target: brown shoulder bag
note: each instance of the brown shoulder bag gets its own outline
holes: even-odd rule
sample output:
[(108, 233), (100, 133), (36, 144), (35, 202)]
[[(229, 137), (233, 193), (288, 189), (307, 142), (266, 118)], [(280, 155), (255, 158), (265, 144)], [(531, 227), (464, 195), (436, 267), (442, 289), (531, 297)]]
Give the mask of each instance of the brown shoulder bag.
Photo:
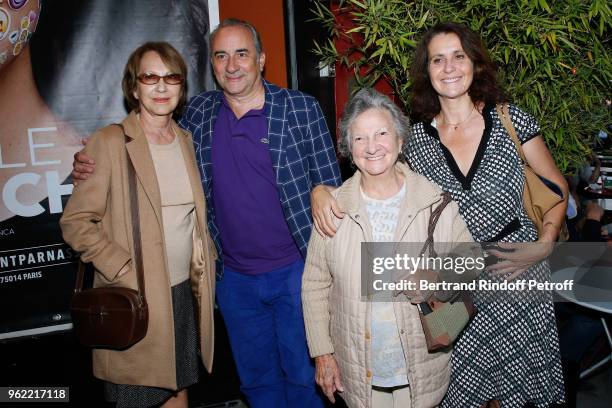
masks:
[[(523, 169), (525, 180), (523, 194), (523, 203), (527, 214), (534, 224), (540, 237), (543, 230), (543, 217), (548, 211), (565, 200), (548, 186), (554, 183), (538, 175), (529, 165), (526, 160), (522, 147), (510, 118), (508, 104), (496, 104), (497, 113), (502, 123), (512, 139), (523, 164)], [(567, 240), (567, 229), (565, 225), (561, 225), (560, 240)]]
[(148, 323), (148, 310), (145, 293), (138, 200), (135, 171), (126, 149), (128, 165), (128, 177), (133, 236), (134, 242), (134, 265), (137, 275), (138, 290), (122, 287), (101, 287), (82, 290), (85, 269), (85, 265), (80, 259), (77, 275), (74, 294), (70, 306), (74, 332), (79, 342), (86, 346), (97, 348), (104, 348), (120, 350), (128, 348), (143, 339), (147, 333)]

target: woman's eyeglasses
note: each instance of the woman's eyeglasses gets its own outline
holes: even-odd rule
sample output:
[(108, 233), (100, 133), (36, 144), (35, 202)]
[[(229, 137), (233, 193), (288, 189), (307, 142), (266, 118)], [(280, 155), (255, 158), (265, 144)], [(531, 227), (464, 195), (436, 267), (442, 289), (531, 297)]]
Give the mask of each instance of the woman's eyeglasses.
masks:
[(171, 73), (163, 76), (151, 73), (145, 73), (137, 76), (138, 81), (146, 85), (154, 85), (158, 83), (162, 79), (166, 84), (171, 85), (177, 85), (183, 83), (184, 79), (183, 75), (175, 73)]

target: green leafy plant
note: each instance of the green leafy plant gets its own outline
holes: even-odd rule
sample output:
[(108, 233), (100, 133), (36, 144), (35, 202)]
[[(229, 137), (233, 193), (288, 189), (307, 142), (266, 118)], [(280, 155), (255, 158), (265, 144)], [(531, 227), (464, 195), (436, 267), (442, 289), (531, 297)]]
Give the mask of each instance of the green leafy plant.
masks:
[(610, 123), (610, 108), (606, 106), (612, 79), (612, 60), (610, 56), (610, 28), (612, 24), (612, 11), (608, 0), (520, 0), (512, 1), (490, 0), (446, 0), (416, 1), (394, 0), (347, 0), (332, 3), (332, 10), (319, 0), (313, 9), (316, 19), (329, 33), (328, 41), (314, 44), (314, 52), (327, 64), (339, 63), (354, 71), (357, 87), (370, 86), (382, 80), (388, 83), (399, 100), (409, 109), (410, 80), (408, 72), (419, 36), (428, 28), (441, 21), (453, 21), (466, 24), (482, 36), (489, 49), (492, 58), (500, 69), (500, 78), (511, 101), (537, 117), (542, 127), (542, 133), (560, 169), (565, 172), (581, 164), (590, 151), (590, 144), (598, 131)]

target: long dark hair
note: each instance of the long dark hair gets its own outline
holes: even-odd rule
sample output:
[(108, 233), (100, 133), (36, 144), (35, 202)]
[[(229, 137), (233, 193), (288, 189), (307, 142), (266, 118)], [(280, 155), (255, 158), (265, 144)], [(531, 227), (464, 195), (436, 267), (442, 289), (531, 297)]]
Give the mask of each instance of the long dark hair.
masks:
[(431, 83), (428, 71), (429, 60), (428, 51), (428, 46), (433, 37), (439, 34), (447, 34), (452, 33), (457, 35), (466, 54), (474, 65), (474, 77), (468, 92), (474, 103), (483, 102), (487, 105), (505, 101), (504, 93), (497, 80), (497, 67), (491, 60), (480, 36), (465, 25), (449, 22), (438, 24), (427, 31), (421, 39), (416, 49), (415, 56), (410, 72), (412, 82), (411, 109), (413, 121), (431, 121), (435, 115), (439, 113), (441, 109), (437, 93)]

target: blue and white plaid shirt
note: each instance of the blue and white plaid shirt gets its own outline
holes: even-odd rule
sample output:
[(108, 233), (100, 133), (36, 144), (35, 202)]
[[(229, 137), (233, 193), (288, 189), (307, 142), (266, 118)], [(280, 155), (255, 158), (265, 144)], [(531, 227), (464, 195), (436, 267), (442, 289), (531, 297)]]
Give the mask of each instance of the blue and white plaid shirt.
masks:
[[(267, 114), (269, 147), (284, 215), (292, 235), (304, 258), (312, 228), (310, 192), (315, 185), (322, 184), (337, 186), (341, 184), (340, 173), (334, 148), (321, 108), (315, 98), (298, 91), (281, 88), (264, 81), (265, 95), (265, 105)], [(212, 180), (211, 145), (215, 123), (221, 102), (222, 91), (217, 90), (202, 93), (190, 99), (179, 125), (192, 133), (208, 209), (208, 225), (219, 254), (223, 254), (219, 236), (219, 229), (216, 223), (212, 197)]]

